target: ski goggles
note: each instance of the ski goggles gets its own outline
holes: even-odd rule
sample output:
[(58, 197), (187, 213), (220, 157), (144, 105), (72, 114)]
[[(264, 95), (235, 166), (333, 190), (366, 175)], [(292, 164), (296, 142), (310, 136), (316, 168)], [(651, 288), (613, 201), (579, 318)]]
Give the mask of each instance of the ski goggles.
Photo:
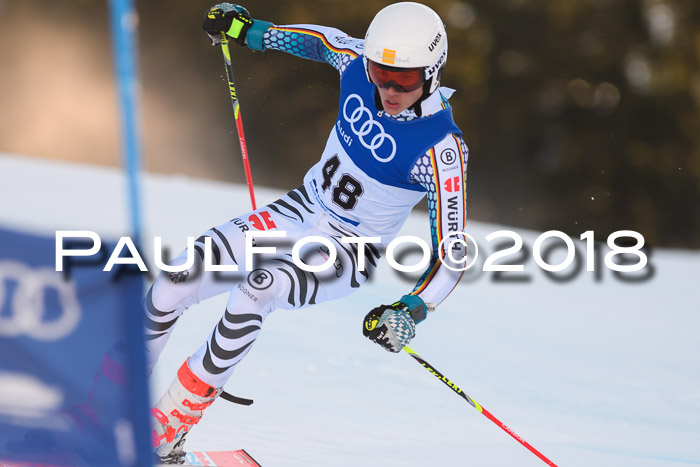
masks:
[(400, 92), (412, 92), (423, 86), (424, 81), (424, 68), (397, 68), (378, 64), (368, 59), (368, 72), (371, 80), (378, 88), (386, 88), (393, 87)]

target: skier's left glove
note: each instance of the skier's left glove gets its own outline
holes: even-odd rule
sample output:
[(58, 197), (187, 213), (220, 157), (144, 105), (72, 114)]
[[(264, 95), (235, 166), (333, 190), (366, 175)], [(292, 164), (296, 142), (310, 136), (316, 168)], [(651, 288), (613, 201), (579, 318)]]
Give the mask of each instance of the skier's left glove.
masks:
[(273, 24), (269, 22), (252, 19), (248, 11), (243, 7), (238, 5), (227, 3), (220, 3), (208, 9), (204, 16), (202, 23), (203, 28), (212, 41), (212, 45), (218, 45), (221, 41), (221, 34), (224, 33), (233, 39), (239, 44), (254, 50), (264, 50), (263, 35)]
[(408, 344), (415, 335), (415, 325), (424, 320), (427, 315), (427, 308), (421, 297), (410, 295), (404, 295), (400, 300), (391, 305), (382, 305), (373, 309), (365, 316), (363, 324), (363, 335), (387, 350), (394, 353), (399, 352)]

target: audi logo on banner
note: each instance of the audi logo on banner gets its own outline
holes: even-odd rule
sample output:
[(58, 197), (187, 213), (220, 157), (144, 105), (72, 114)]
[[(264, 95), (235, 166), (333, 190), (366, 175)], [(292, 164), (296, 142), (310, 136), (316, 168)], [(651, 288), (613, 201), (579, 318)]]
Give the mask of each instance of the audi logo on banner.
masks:
[[(343, 117), (348, 122), (353, 133), (358, 136), (360, 142), (363, 146), (371, 151), (374, 158), (380, 162), (386, 163), (392, 160), (396, 154), (397, 147), (394, 138), (386, 132), (381, 124), (373, 119), (372, 112), (365, 106), (361, 98), (358, 94), (351, 94), (346, 99), (343, 106)], [(348, 113), (348, 105), (356, 100), (358, 105), (349, 115)], [(359, 128), (355, 125), (358, 124)]]
[[(46, 267), (34, 269), (15, 261), (1, 260), (0, 265), (0, 312), (0, 337), (10, 337), (27, 336), (40, 341), (56, 341), (64, 338), (74, 331), (80, 321), (81, 311), (74, 283), (63, 279), (61, 275), (51, 268)], [(47, 290), (55, 291), (60, 307), (60, 316), (47, 319), (44, 298)], [(13, 290), (8, 286), (11, 282), (16, 284)]]

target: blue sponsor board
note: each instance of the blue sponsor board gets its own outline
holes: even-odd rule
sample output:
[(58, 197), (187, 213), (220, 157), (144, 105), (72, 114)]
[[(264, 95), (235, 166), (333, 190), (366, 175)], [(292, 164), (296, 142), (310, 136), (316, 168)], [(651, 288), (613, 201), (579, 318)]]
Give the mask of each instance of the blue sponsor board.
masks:
[(112, 245), (105, 246), (96, 257), (71, 258), (64, 273), (55, 271), (55, 238), (30, 235), (0, 229), (0, 460), (26, 465), (149, 465), (148, 393), (146, 383), (141, 305), (144, 283), (143, 278), (132, 270), (116, 267), (110, 272), (102, 272)]

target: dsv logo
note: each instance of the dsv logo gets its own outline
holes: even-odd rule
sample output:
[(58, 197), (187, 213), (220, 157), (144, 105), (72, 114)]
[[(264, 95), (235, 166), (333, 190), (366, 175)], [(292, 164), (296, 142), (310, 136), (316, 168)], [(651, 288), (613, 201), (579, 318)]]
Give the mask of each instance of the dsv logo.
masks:
[[(81, 311), (77, 297), (74, 283), (65, 281), (60, 274), (51, 268), (44, 268), (32, 269), (21, 263), (14, 261), (0, 261), (0, 337), (15, 337), (23, 335), (42, 341), (54, 341), (62, 339), (74, 331), (80, 321)], [(47, 319), (44, 302), (45, 290), (55, 290), (61, 314), (55, 318)], [(7, 286), (13, 283), (17, 284), (13, 289)]]
[[(395, 157), (397, 147), (394, 138), (386, 132), (381, 124), (373, 119), (372, 113), (364, 104), (361, 98), (358, 94), (351, 94), (346, 99), (343, 106), (343, 117), (348, 122), (353, 133), (358, 136), (361, 144), (366, 148), (370, 150), (374, 158), (380, 162), (385, 163), (390, 161)], [(351, 102), (356, 100), (359, 105), (348, 115), (348, 108)], [(361, 124), (358, 123), (362, 120), (364, 120)], [(355, 125), (359, 124), (359, 128)]]

